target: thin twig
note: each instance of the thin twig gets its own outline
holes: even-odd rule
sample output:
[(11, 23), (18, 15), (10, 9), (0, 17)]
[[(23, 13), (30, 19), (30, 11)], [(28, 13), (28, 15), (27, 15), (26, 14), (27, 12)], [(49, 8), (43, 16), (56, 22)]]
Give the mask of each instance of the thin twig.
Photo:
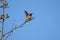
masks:
[(6, 36), (4, 40), (6, 40), (11, 34), (13, 32), (17, 29), (23, 26), (26, 22), (24, 22), (24, 23), (18, 26), (15, 26), (15, 28), (10, 30), (10, 31), (4, 34), (5, 37), (8, 33), (8, 35), (7, 38)]
[(12, 34), (8, 34), (5, 38), (4, 40), (5, 40)]

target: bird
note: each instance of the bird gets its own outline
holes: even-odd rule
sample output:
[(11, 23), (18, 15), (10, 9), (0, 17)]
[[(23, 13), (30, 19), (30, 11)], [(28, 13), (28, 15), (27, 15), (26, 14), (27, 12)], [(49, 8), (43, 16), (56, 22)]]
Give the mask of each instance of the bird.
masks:
[(0, 8), (6, 8), (8, 5), (8, 3), (4, 3), (4, 4), (0, 6)]
[(25, 22), (29, 22), (32, 18), (32, 13), (28, 13), (25, 9), (24, 11), (26, 15), (26, 19)]

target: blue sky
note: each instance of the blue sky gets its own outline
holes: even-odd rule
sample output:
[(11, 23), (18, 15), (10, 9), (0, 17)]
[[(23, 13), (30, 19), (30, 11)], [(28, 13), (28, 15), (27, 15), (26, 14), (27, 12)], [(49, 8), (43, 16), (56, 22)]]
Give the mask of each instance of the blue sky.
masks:
[[(29, 12), (34, 13), (33, 16), (35, 19), (29, 22), (22, 26), (25, 26), (22, 28), (20, 28), (14, 31), (13, 34), (6, 40), (60, 40), (60, 0), (8, 0), (6, 1), (10, 4), (8, 6), (10, 7), (5, 9), (5, 13), (8, 13), (10, 17), (9, 19), (6, 19), (5, 24), (5, 32), (9, 31), (10, 28), (11, 30), (12, 25), (11, 27), (12, 24), (17, 25), (22, 24), (23, 23), (25, 19), (25, 15), (24, 10), (28, 11)], [(1, 9), (0, 8), (0, 10), (1, 10)], [(1, 24), (1, 23), (0, 22), (0, 24)]]

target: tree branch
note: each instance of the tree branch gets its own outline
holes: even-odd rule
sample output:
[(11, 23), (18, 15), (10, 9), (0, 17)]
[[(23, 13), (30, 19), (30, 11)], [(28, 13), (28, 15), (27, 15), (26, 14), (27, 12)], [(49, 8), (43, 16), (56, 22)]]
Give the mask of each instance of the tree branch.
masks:
[[(15, 30), (23, 26), (27, 22), (22, 23), (21, 25), (18, 26), (16, 26), (8, 32), (4, 34), (5, 39), (4, 40), (6, 40), (11, 35), (11, 33), (13, 33)], [(7, 35), (7, 36), (6, 35)], [(6, 36), (6, 37), (5, 36)]]

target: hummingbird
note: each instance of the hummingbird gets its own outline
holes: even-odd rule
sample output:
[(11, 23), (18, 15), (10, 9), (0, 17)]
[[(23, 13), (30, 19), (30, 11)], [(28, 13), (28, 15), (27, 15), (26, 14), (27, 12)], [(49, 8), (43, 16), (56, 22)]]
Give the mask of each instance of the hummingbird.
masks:
[(27, 22), (31, 20), (32, 18), (32, 13), (28, 13), (26, 10), (24, 11), (26, 15), (26, 19), (25, 22)]

